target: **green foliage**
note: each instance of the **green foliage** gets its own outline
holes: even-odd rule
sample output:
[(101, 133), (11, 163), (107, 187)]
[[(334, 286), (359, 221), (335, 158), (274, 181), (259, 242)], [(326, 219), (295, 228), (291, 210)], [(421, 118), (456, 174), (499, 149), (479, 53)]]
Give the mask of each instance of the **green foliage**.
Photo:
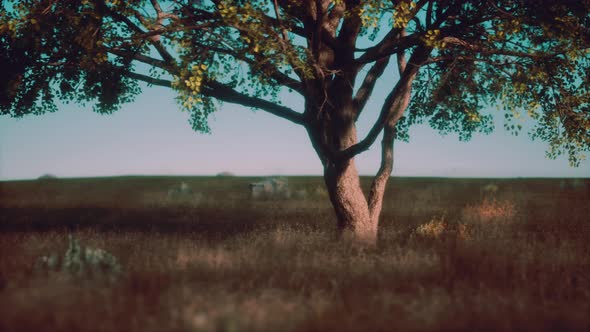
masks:
[(116, 36), (113, 28), (104, 22), (101, 10), (87, 2), (65, 1), (58, 3), (54, 1), (21, 1), (14, 4), (12, 10), (3, 9), (0, 15), (0, 60), (2, 72), (6, 74), (2, 82), (2, 97), (0, 101), (0, 113), (18, 117), (28, 114), (37, 114), (56, 111), (55, 100), (86, 102), (94, 102), (94, 110), (101, 113), (109, 113), (120, 108), (121, 104), (131, 101), (139, 91), (137, 83), (123, 74), (131, 67), (130, 60), (121, 58), (109, 60), (103, 44)]
[[(493, 129), (492, 114), (481, 112), (493, 104), (505, 112), (505, 128), (517, 135), (521, 129), (523, 120), (533, 120), (534, 127), (530, 137), (541, 139), (549, 143), (548, 156), (553, 158), (567, 152), (571, 165), (577, 165), (590, 147), (590, 55), (590, 24), (588, 12), (590, 5), (587, 1), (573, 5), (543, 2), (526, 2), (522, 5), (510, 2), (496, 5), (505, 9), (510, 18), (497, 17), (486, 24), (477, 24), (470, 27), (457, 22), (457, 27), (463, 27), (459, 34), (452, 25), (443, 26), (435, 33), (426, 32), (425, 42), (435, 47), (433, 58), (438, 60), (423, 67), (414, 85), (415, 89), (409, 110), (398, 126), (400, 138), (408, 139), (407, 130), (412, 124), (428, 121), (432, 127), (443, 133), (458, 132), (461, 139), (469, 139), (475, 131), (488, 133)], [(496, 9), (486, 9), (466, 3), (458, 7), (458, 15), (463, 20), (484, 18)]]

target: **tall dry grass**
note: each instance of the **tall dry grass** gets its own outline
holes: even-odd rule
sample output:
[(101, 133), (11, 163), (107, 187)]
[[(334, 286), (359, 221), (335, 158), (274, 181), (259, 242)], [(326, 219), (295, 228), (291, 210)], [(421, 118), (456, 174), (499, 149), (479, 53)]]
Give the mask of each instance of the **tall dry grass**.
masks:
[[(121, 179), (83, 179), (1, 183), (0, 246), (0, 331), (455, 331), (590, 331), (590, 220), (589, 187), (560, 189), (558, 180), (497, 180), (499, 189), (491, 196), (480, 191), (490, 180), (394, 179), (388, 191), (377, 250), (361, 250), (339, 242), (333, 230), (333, 217), (327, 199), (249, 201), (247, 194), (247, 178), (184, 178), (201, 197), (197, 204), (180, 200), (158, 204), (152, 200), (182, 179), (170, 178), (125, 178)], [(118, 277), (98, 274), (73, 274), (67, 271), (35, 268), (36, 259), (49, 253), (64, 253), (68, 245), (68, 235), (73, 235), (85, 246), (104, 249), (116, 257), (123, 268)], [(292, 178), (289, 184), (312, 192), (322, 181), (316, 178)]]

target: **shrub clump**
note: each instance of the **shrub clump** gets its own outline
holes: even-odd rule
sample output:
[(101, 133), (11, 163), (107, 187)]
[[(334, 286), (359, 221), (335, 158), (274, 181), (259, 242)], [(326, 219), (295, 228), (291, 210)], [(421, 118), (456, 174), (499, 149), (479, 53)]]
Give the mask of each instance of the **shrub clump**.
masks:
[(116, 257), (104, 250), (99, 248), (94, 248), (87, 246), (82, 246), (79, 241), (70, 234), (68, 237), (68, 247), (63, 255), (53, 253), (39, 257), (36, 262), (35, 266), (37, 270), (54, 271), (66, 272), (74, 275), (113, 276), (117, 276), (121, 271), (121, 266)]
[(39, 180), (53, 180), (59, 178), (56, 175), (48, 173), (42, 175), (37, 178)]

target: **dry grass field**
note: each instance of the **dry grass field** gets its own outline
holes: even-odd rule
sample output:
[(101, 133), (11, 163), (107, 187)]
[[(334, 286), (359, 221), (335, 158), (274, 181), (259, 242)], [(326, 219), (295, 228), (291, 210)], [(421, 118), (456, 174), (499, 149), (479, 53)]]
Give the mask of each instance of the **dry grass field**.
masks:
[[(29, 181), (0, 182), (0, 331), (384, 331), (590, 331), (590, 181), (569, 179), (461, 179), (393, 178), (386, 194), (378, 249), (363, 251), (336, 240), (331, 208), (319, 177), (289, 177), (290, 188), (306, 193), (287, 199), (249, 199), (248, 183), (256, 179), (236, 177), (121, 177), (88, 179), (48, 179)], [(72, 252), (70, 239), (77, 239), (82, 248), (100, 248), (117, 260), (118, 271), (105, 266), (72, 269), (63, 253)], [(185, 181), (193, 192), (170, 196), (169, 190)]]

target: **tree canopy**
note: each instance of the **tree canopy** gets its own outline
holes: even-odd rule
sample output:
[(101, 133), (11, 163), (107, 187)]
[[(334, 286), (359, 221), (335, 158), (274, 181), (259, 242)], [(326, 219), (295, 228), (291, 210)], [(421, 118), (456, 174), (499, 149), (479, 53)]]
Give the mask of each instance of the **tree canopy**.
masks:
[[(198, 131), (209, 131), (207, 118), (217, 107), (217, 101), (235, 103), (266, 111), (308, 128), (315, 148), (328, 159), (349, 158), (365, 150), (389, 127), (396, 128), (391, 138), (408, 139), (408, 128), (413, 124), (426, 122), (443, 133), (458, 132), (461, 139), (469, 139), (474, 132), (490, 132), (493, 128), (491, 106), (499, 105), (509, 130), (519, 132), (521, 119), (530, 118), (535, 125), (530, 134), (549, 143), (549, 157), (567, 153), (572, 164), (577, 164), (584, 151), (590, 150), (590, 1), (514, 0), (394, 0), (390, 1), (362, 0), (171, 0), (24, 0), (4, 1), (0, 13), (0, 64), (3, 75), (0, 88), (0, 113), (14, 117), (57, 111), (57, 101), (92, 103), (96, 112), (109, 113), (119, 109), (141, 91), (140, 81), (177, 90), (179, 107), (189, 112), (193, 128)], [(367, 136), (352, 144), (333, 143), (331, 122), (357, 121), (380, 78), (391, 83), (391, 88)], [(283, 89), (305, 96), (305, 105), (283, 105), (277, 97)], [(399, 97), (403, 91), (412, 91), (409, 101)]]

